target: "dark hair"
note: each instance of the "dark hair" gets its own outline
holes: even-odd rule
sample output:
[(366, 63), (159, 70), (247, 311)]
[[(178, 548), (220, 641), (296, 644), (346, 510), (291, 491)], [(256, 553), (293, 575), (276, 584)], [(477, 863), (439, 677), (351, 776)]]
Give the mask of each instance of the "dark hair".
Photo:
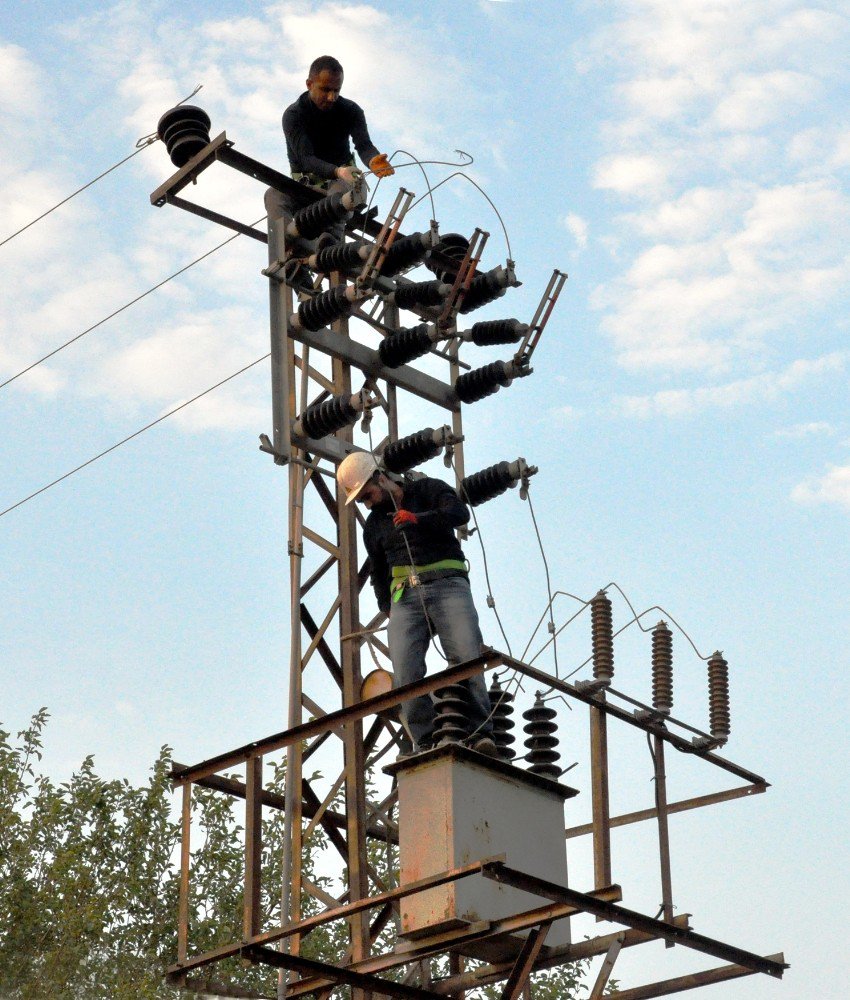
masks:
[(314, 60), (310, 66), (308, 75), (310, 79), (314, 79), (324, 71), (328, 71), (337, 74), (343, 74), (343, 67), (337, 59), (328, 55), (323, 55)]

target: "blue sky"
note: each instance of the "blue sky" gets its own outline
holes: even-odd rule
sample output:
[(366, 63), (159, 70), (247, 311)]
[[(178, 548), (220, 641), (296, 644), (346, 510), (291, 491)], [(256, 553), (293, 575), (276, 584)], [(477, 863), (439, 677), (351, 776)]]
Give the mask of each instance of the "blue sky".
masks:
[[(586, 598), (615, 580), (640, 610), (658, 603), (685, 628), (703, 654), (721, 647), (730, 662), (733, 730), (727, 754), (774, 783), (768, 794), (673, 820), (674, 887), (698, 930), (765, 953), (784, 948), (793, 966), (782, 985), (754, 978), (714, 992), (756, 999), (843, 995), (836, 946), (846, 810), (847, 590), (850, 455), (848, 314), (850, 130), (846, 122), (850, 22), (843, 5), (786, 0), (574, 3), (212, 3), (6, 3), (0, 11), (0, 193), (5, 231), (12, 232), (128, 153), (168, 108), (203, 83), (195, 100), (245, 153), (285, 169), (280, 112), (301, 91), (310, 59), (327, 50), (345, 63), (345, 93), (364, 105), (378, 147), (448, 161), (459, 148), (476, 157), (470, 173), (500, 208), (523, 285), (486, 312), (528, 320), (554, 266), (571, 275), (527, 379), (470, 408), (465, 419), (468, 470), (521, 454), (541, 468), (531, 490), (554, 587)], [(140, 779), (163, 742), (191, 761), (282, 728), (285, 716), (287, 652), (286, 477), (255, 445), (271, 424), (268, 372), (260, 366), (0, 520), (4, 580), (0, 612), (3, 724), (17, 730), (41, 704), (52, 712), (46, 765), (60, 778), (92, 752), (102, 774)], [(268, 350), (264, 247), (241, 238), (1, 391), (2, 510)], [(159, 143), (0, 249), (1, 382), (222, 241), (227, 232), (172, 208), (152, 209), (148, 196), (172, 171)], [(526, 506), (514, 491), (478, 512), (496, 600), (515, 651), (521, 651), (547, 601), (543, 566)], [(486, 266), (502, 263), (507, 252), (496, 216), (472, 186), (456, 179), (434, 194), (443, 231), (487, 228)], [(221, 168), (207, 173), (192, 195), (248, 223), (263, 216), (262, 188)], [(677, 716), (706, 724), (704, 668), (677, 633)], [(647, 641), (630, 629), (618, 654), (618, 687), (648, 698)], [(614, 753), (626, 784), (648, 796), (646, 753), (626, 743)], [(487, 639), (499, 646), (475, 541), (467, 545)], [(637, 982), (697, 967), (679, 948), (634, 974)], [(572, 670), (588, 653), (580, 624), (566, 632), (558, 656)], [(654, 907), (640, 871), (621, 871), (625, 902)], [(686, 774), (677, 796), (715, 790), (717, 778), (676, 760)], [(565, 716), (565, 756), (587, 765), (580, 724)], [(422, 195), (422, 174), (407, 168), (396, 179)], [(407, 430), (438, 419), (413, 406)], [(615, 622), (627, 621), (627, 605), (613, 591)], [(424, 202), (409, 224), (424, 227), (430, 214)], [(571, 613), (565, 597), (555, 604), (559, 621)], [(633, 808), (628, 789), (614, 808)]]

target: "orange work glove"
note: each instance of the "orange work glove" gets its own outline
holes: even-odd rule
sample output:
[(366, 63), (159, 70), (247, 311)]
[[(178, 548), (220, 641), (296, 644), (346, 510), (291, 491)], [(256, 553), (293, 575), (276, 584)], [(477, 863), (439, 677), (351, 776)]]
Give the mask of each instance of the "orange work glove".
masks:
[(414, 525), (418, 523), (418, 518), (416, 514), (404, 509), (400, 509), (393, 515), (393, 525), (399, 528), (409, 525)]
[(371, 159), (368, 165), (370, 170), (377, 177), (382, 178), (390, 176), (394, 174), (394, 169), (388, 162), (387, 154), (381, 153)]

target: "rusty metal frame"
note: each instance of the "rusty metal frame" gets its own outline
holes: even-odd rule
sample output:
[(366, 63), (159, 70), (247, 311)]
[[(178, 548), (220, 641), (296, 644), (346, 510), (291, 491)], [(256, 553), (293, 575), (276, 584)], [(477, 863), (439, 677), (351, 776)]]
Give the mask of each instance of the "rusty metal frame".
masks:
[[(409, 365), (385, 370), (377, 350), (351, 338), (347, 316), (318, 331), (296, 330), (289, 321), (295, 304), (282, 267), (287, 255), (282, 226), (271, 221), (268, 234), (183, 198), (180, 193), (216, 161), (308, 204), (323, 195), (236, 151), (223, 132), (150, 195), (154, 206), (169, 204), (268, 245), (273, 435), (260, 446), (288, 469), (290, 604), (289, 707), (287, 729), (193, 765), (175, 764), (172, 776), (182, 795), (177, 963), (169, 969), (169, 981), (188, 986), (187, 973), (235, 955), (280, 969), (278, 997), (315, 993), (323, 1000), (339, 985), (351, 986), (353, 1000), (375, 993), (411, 1000), (457, 995), (474, 986), (503, 982), (502, 1000), (520, 1000), (533, 973), (594, 955), (608, 955), (594, 991), (600, 993), (619, 949), (659, 939), (732, 960), (730, 965), (613, 994), (626, 1000), (641, 1000), (757, 972), (780, 976), (785, 967), (782, 955), (761, 957), (693, 932), (686, 916), (674, 916), (667, 818), (675, 813), (767, 790), (766, 780), (714, 752), (710, 739), (700, 745), (675, 731), (678, 725), (616, 691), (570, 684), (495, 650), (368, 701), (360, 698), (361, 652), (369, 627), (360, 620), (360, 593), (368, 576), (356, 557), (358, 513), (346, 505), (332, 477), (336, 464), (355, 448), (351, 427), (316, 440), (297, 435), (292, 425), (307, 406), (335, 394), (351, 394), (353, 370), (360, 372), (387, 419), (384, 442), (398, 439), (400, 394), (408, 393), (451, 413), (457, 479), (464, 477), (462, 411), (453, 386), (462, 368), (456, 340), (438, 355), (449, 364), (445, 383)], [(590, 718), (592, 823), (566, 829), (566, 837), (593, 835), (594, 887), (586, 894), (534, 878), (494, 858), (438, 874), (405, 886), (388, 889), (366, 860), (369, 838), (397, 844), (390, 797), (380, 804), (367, 801), (366, 755), (381, 756), (399, 737), (387, 714), (406, 699), (498, 667), (507, 667), (587, 706)], [(189, 915), (193, 784), (245, 800), (244, 902), (241, 939), (198, 955), (190, 955)], [(508, 917), (474, 924), (413, 941), (398, 942), (391, 954), (374, 954), (376, 941), (403, 897), (476, 873), (525, 889), (551, 902)], [(648, 819), (657, 820), (664, 920), (658, 920), (619, 906), (621, 889), (613, 884), (610, 829)], [(607, 730), (611, 718), (642, 730), (652, 741), (655, 765), (656, 808), (610, 817)], [(742, 787), (670, 803), (666, 800), (665, 747), (694, 755), (748, 782)], [(262, 807), (283, 809), (285, 826), (281, 926), (265, 931), (261, 907)], [(348, 872), (348, 889), (337, 899), (306, 879), (301, 870), (302, 839), (320, 824)], [(627, 930), (560, 947), (545, 948), (546, 934), (552, 921), (582, 913), (625, 924)], [(337, 966), (309, 960), (300, 955), (301, 942), (313, 929), (335, 919), (349, 922), (349, 951)], [(465, 971), (458, 951), (465, 943), (519, 933), (527, 935), (514, 960)], [(399, 330), (400, 310), (383, 296), (408, 279), (377, 276), (372, 284), (380, 297), (368, 312), (360, 307), (352, 314), (383, 336)], [(343, 758), (327, 794), (317, 792), (303, 773), (304, 762), (320, 748)], [(287, 753), (287, 779), (284, 796), (263, 789), (263, 758), (281, 749)], [(427, 965), (429, 956), (449, 955), (451, 975), (432, 981)], [(372, 211), (354, 219), (352, 225), (375, 238), (382, 230)], [(551, 294), (556, 271), (529, 333), (547, 319), (557, 297)], [(300, 910), (301, 891), (313, 896), (325, 909), (305, 919)], [(378, 974), (408, 965), (403, 983), (390, 982)], [(221, 772), (238, 764), (245, 767), (245, 783)], [(386, 657), (386, 646), (379, 640), (368, 640), (371, 655)], [(457, 263), (434, 251), (441, 266), (457, 269)], [(647, 710), (636, 713), (617, 704), (617, 698)], [(334, 808), (337, 788), (344, 791), (344, 808)], [(363, 720), (374, 714), (375, 722), (364, 736)], [(346, 276), (334, 274), (330, 285), (345, 284)], [(329, 697), (339, 701), (328, 709), (322, 706)]]

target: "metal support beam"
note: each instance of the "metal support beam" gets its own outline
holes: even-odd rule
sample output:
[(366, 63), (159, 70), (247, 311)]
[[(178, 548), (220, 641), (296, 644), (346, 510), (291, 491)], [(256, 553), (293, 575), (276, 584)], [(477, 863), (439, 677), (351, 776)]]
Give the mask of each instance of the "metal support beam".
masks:
[(655, 936), (716, 957), (729, 959), (754, 971), (781, 978), (786, 966), (687, 929), (677, 927), (625, 908), (616, 904), (602, 901), (589, 894), (585, 894), (527, 874), (499, 863), (484, 866), (483, 875), (497, 882), (515, 887), (542, 897), (573, 905), (578, 909), (624, 925), (649, 932)]
[[(673, 916), (672, 883), (668, 820), (666, 777), (664, 754), (664, 742), (656, 736), (653, 737), (654, 749), (653, 755), (655, 775), (654, 780), (659, 842), (659, 856), (662, 896), (662, 909), (664, 921), (669, 923)], [(668, 939), (664, 942), (667, 949), (673, 947), (674, 943)]]
[(523, 945), (502, 991), (500, 1000), (518, 1000), (525, 987), (536, 960), (542, 948), (552, 922), (545, 922), (529, 933)]
[[(676, 801), (667, 805), (667, 814), (670, 815), (728, 801), (735, 799), (765, 792), (769, 786), (766, 782), (759, 784), (750, 784), (723, 791)], [(657, 809), (651, 808), (620, 815), (610, 819), (609, 824), (611, 828), (632, 824), (656, 818), (658, 814)], [(593, 833), (593, 824), (589, 823), (567, 828), (565, 832), (566, 840)]]
[[(597, 889), (611, 883), (610, 822), (608, 776), (607, 725), (607, 717), (601, 705), (590, 705), (590, 744), (593, 832), (594, 883)], [(600, 703), (605, 704), (604, 691), (599, 697)]]
[(299, 741), (318, 735), (342, 723), (375, 715), (421, 694), (428, 694), (440, 687), (459, 682), (485, 670), (492, 669), (503, 663), (503, 655), (488, 649), (477, 657), (430, 675), (422, 680), (396, 688), (392, 691), (360, 702), (353, 706), (328, 713), (322, 717), (235, 749), (179, 771), (173, 769), (171, 777), (175, 784), (198, 780), (239, 764), (258, 753), (267, 754)]
[(373, 975), (354, 972), (348, 969), (301, 957), (282, 953), (259, 945), (250, 945), (243, 948), (241, 953), (250, 960), (280, 968), (320, 976), (324, 979), (359, 990), (399, 998), (399, 1000), (436, 1000), (436, 995), (429, 991), (383, 979)]
[(601, 1000), (603, 992), (609, 981), (614, 965), (622, 947), (625, 937), (625, 932), (621, 932), (611, 943), (606, 954), (593, 987), (588, 997), (588, 1000)]
[(259, 932), (261, 924), (260, 901), (262, 844), (261, 831), (262, 781), (263, 757), (253, 757), (246, 762), (246, 787), (245, 852), (243, 928), (244, 937), (249, 937)]
[[(740, 965), (732, 964), (698, 972), (622, 991), (616, 991), (607, 995), (612, 1000), (647, 1000), (705, 986), (755, 974), (756, 970)], [(764, 960), (788, 967), (784, 961), (784, 956), (781, 952), (766, 957)]]

